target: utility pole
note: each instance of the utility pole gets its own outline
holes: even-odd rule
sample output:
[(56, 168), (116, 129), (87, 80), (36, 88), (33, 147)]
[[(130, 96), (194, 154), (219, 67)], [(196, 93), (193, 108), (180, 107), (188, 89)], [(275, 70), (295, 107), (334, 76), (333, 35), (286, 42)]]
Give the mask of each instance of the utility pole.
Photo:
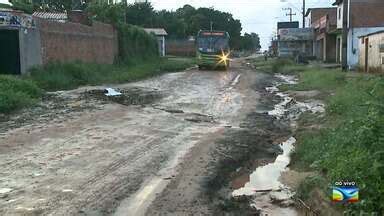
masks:
[(213, 21), (211, 21), (210, 24), (210, 30), (212, 33), (213, 29)]
[(282, 10), (290, 10), (288, 11), (290, 12), (285, 15), (290, 17), (290, 22), (292, 22), (292, 16), (295, 15), (296, 15), (296, 13), (292, 13), (292, 8), (285, 8)]
[(347, 71), (348, 69), (347, 54), (348, 56), (348, 40), (348, 23), (349, 15), (348, 17), (349, 11), (349, 0), (344, 0), (343, 3), (343, 19), (342, 38), (342, 69), (343, 71)]
[(306, 2), (307, 1), (303, 0), (303, 6), (302, 11), (303, 9), (302, 13), (303, 23), (302, 21), (303, 25), (303, 28), (305, 28), (305, 20), (306, 6)]

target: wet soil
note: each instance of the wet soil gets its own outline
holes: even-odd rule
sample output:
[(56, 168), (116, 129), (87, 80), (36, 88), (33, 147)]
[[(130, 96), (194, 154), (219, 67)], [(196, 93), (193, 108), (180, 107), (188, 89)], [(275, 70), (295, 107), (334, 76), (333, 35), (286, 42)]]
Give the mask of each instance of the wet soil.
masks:
[[(256, 72), (241, 64), (241, 60), (236, 60), (229, 71), (204, 71), (192, 70), (164, 75), (139, 82), (107, 86), (90, 86), (68, 91), (49, 93), (39, 106), (10, 116), (3, 116), (0, 125), (0, 191), (6, 191), (0, 194), (0, 215), (258, 215), (260, 211), (252, 207), (253, 197), (232, 197), (233, 190), (241, 188), (250, 179), (249, 175), (258, 167), (272, 163), (284, 150), (278, 145), (289, 138), (292, 132), (290, 123), (285, 117), (277, 118), (267, 113), (283, 100), (267, 90), (278, 78), (271, 75)], [(105, 89), (109, 87), (118, 90), (123, 95), (115, 96), (105, 96)]]

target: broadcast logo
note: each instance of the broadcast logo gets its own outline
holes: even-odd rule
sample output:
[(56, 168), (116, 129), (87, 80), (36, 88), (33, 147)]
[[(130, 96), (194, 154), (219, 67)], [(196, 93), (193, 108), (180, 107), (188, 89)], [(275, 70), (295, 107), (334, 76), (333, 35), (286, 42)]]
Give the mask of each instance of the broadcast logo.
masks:
[(355, 182), (336, 182), (333, 187), (332, 190), (332, 201), (335, 202), (350, 203), (354, 203), (359, 201), (359, 189), (356, 185)]

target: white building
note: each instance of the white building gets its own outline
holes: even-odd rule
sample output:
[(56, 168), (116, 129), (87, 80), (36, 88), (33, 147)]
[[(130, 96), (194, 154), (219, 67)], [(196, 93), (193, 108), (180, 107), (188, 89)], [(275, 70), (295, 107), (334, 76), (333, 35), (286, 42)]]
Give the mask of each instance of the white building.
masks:
[[(348, 0), (348, 22), (347, 63), (349, 67), (353, 69), (358, 66), (359, 60), (359, 44), (361, 41), (359, 37), (382, 30), (384, 30), (384, 0)], [(337, 6), (337, 28), (338, 34), (336, 40), (336, 57), (338, 62), (341, 62), (342, 56), (342, 39), (343, 17), (344, 0), (337, 0), (333, 5)]]
[(166, 42), (165, 37), (168, 35), (164, 28), (146, 28), (144, 29), (147, 33), (152, 34), (154, 34), (156, 36), (158, 43), (159, 55), (161, 56), (165, 56), (166, 51), (165, 50), (165, 44)]

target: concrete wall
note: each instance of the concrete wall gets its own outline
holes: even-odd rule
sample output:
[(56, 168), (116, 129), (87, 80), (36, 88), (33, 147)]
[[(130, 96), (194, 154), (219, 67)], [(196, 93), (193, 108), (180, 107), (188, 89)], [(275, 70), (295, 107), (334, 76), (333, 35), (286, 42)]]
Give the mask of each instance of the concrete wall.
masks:
[[(367, 37), (369, 41), (368, 44), (368, 70), (367, 72), (373, 71), (379, 69), (384, 70), (383, 57), (384, 59), (384, 52), (380, 52), (380, 46), (384, 44), (384, 33), (379, 33), (381, 34), (377, 34), (366, 37), (360, 38), (359, 49), (360, 50), (359, 57), (359, 63), (360, 67), (365, 68), (365, 61), (366, 53), (365, 46), (366, 48), (365, 40)], [(361, 42), (364, 41), (364, 43)]]
[(42, 64), (41, 48), (40, 37), (40, 33), (38, 29), (34, 28), (25, 28), (21, 27), (19, 30), (20, 58), (20, 70), (22, 74), (26, 73), (31, 67)]
[(78, 60), (84, 62), (89, 62), (105, 64), (113, 64), (118, 52), (118, 45), (117, 32), (111, 25), (94, 22), (92, 26), (83, 25), (79, 23), (60, 23), (41, 19), (37, 19), (37, 26), (40, 30), (42, 63), (44, 64), (55, 61), (66, 62), (74, 61)]

